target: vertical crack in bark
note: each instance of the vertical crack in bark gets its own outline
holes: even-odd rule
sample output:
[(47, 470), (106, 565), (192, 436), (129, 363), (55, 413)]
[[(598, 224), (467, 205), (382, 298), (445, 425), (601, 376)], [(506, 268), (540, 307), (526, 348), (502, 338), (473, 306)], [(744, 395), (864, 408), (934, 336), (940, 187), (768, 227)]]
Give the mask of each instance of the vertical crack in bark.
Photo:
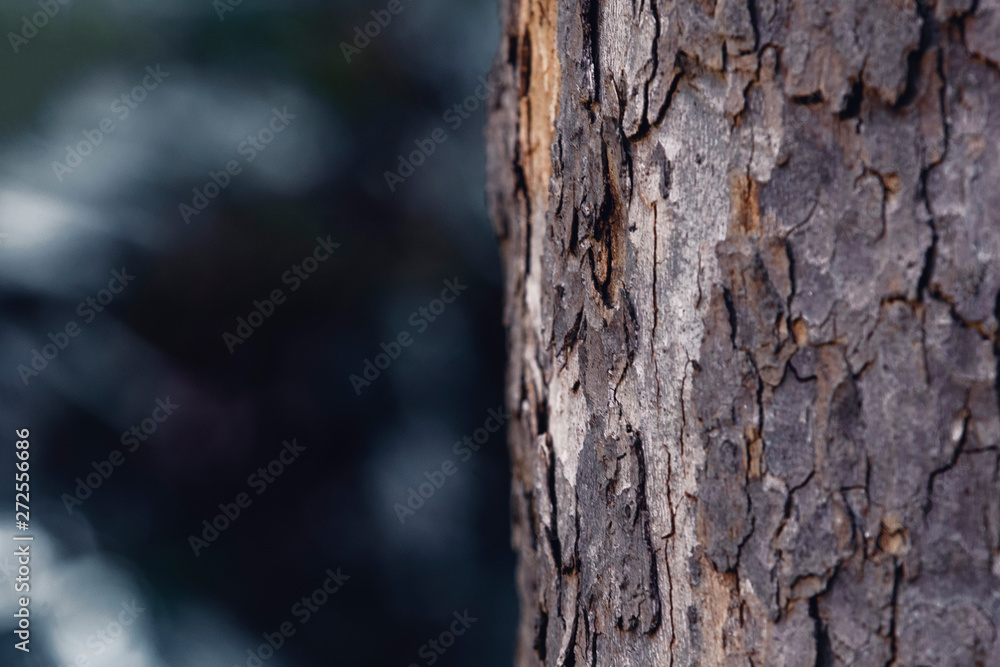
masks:
[(580, 545), (580, 537), (582, 533), (579, 506), (580, 508), (579, 493), (579, 489), (574, 486), (574, 505), (575, 509), (574, 514), (575, 532), (573, 550), (573, 556), (571, 564), (572, 569), (565, 574), (579, 570), (581, 562)]
[[(968, 435), (968, 427), (971, 414), (967, 406), (964, 410), (962, 425), (962, 432), (958, 442), (955, 447), (949, 460), (943, 465), (932, 470), (928, 478), (926, 488), (926, 498), (923, 509), (925, 522), (933, 506), (933, 489), (936, 478), (940, 475), (954, 468), (965, 448)], [(970, 398), (966, 395), (966, 407)]]
[(915, 0), (916, 10), (921, 22), (919, 42), (917, 48), (907, 55), (907, 69), (904, 89), (897, 99), (894, 108), (901, 109), (913, 102), (919, 92), (919, 82), (920, 64), (924, 55), (937, 40), (938, 25), (933, 15), (933, 9), (928, 5), (926, 0)]
[[(654, 24), (654, 32), (651, 42), (649, 63), (651, 63), (649, 75), (645, 77), (643, 83), (642, 110), (639, 116), (639, 122), (633, 134), (627, 136), (630, 141), (637, 142), (646, 137), (657, 121), (651, 121), (649, 117), (650, 113), (650, 87), (658, 76), (662, 76), (660, 72), (659, 51), (659, 40), (661, 33), (661, 25), (657, 0), (642, 0), (642, 6), (639, 7), (639, 15), (647, 5)], [(658, 118), (662, 118), (660, 110), (656, 110)], [(634, 6), (632, 15), (637, 16)]]
[(519, 76), (519, 97), (526, 98), (531, 91), (532, 58), (531, 37), (530, 31), (525, 31), (521, 39), (521, 43), (518, 72)]
[(577, 254), (579, 242), (579, 211), (574, 207), (572, 215), (570, 239), (569, 242), (569, 250), (571, 254), (575, 256)]
[(668, 88), (663, 104), (655, 119), (651, 124), (655, 126), (661, 125), (671, 105), (681, 80), (684, 75), (687, 64), (687, 57), (682, 51), (678, 51), (675, 55), (674, 60), (674, 65), (675, 73)]
[(737, 316), (733, 301), (732, 294), (728, 288), (724, 286), (722, 289), (723, 296), (726, 308), (729, 316), (730, 332), (730, 338), (734, 350), (738, 349), (736, 341), (737, 333)]
[(997, 326), (997, 332), (994, 338), (994, 344), (993, 349), (996, 362), (995, 371), (994, 384), (997, 400), (998, 409), (1000, 409), (1000, 291), (998, 291), (996, 298), (994, 309), (994, 316)]
[(632, 160), (630, 143), (621, 131), (621, 121), (606, 117), (602, 123), (601, 164), (603, 176), (603, 191), (592, 233), (595, 242), (588, 250), (591, 266), (591, 275), (594, 288), (601, 297), (605, 307), (610, 310), (614, 308), (621, 290), (626, 237), (625, 222), (632, 190)]
[(533, 647), (541, 662), (544, 664), (546, 660), (547, 650), (548, 614), (544, 608), (539, 608), (536, 629), (535, 641)]
[(818, 601), (819, 595), (809, 598), (809, 617), (813, 619), (814, 623), (815, 659), (815, 667), (833, 667), (834, 660), (829, 635), (826, 625), (820, 617), (818, 606)]
[(918, 302), (923, 302), (925, 293), (929, 291), (935, 263), (938, 238), (938, 234), (933, 214), (928, 219), (928, 224), (931, 230), (931, 242), (925, 251), (924, 264), (917, 285), (917, 298)]
[(860, 115), (864, 94), (864, 82), (860, 74), (852, 84), (851, 89), (843, 103), (843, 107), (838, 114), (838, 119), (843, 121), (858, 117)]
[[(675, 650), (677, 639), (674, 617), (673, 581), (671, 571), (669, 554), (665, 545), (664, 552), (665, 556), (664, 561), (668, 587), (668, 606), (667, 611), (670, 621), (671, 636), (668, 648), (669, 656), (669, 667), (673, 667), (675, 659)], [(673, 516), (671, 520), (673, 523)]]
[(650, 635), (655, 634), (660, 625), (662, 616), (662, 602), (659, 587), (657, 556), (657, 551), (653, 545), (650, 524), (649, 508), (647, 500), (647, 475), (644, 446), (641, 433), (637, 432), (634, 442), (634, 447), (638, 471), (637, 508), (636, 517), (642, 520), (642, 537), (648, 551), (649, 561), (649, 596), (653, 605), (652, 616), (649, 627), (645, 632)]
[(557, 663), (557, 667), (575, 667), (576, 663), (576, 650), (579, 627), (579, 620), (581, 615), (586, 615), (586, 610), (581, 603), (581, 596), (580, 587), (577, 587), (577, 592), (576, 599), (573, 611), (573, 619), (568, 643), (565, 648), (558, 657)]
[(556, 478), (556, 470), (557, 460), (554, 448), (551, 444), (551, 436), (545, 434), (549, 444), (547, 449), (548, 459), (547, 482), (549, 499), (551, 510), (551, 526), (545, 526), (546, 534), (553, 556), (555, 571), (560, 572), (563, 566), (562, 557), (562, 550), (558, 528), (558, 517), (559, 511), (557, 499)]
[[(654, 378), (656, 383), (657, 415), (660, 416), (661, 396), (660, 376), (656, 350), (657, 330), (659, 319), (658, 294), (658, 204), (654, 203), (652, 208), (653, 218), (653, 225), (652, 229), (653, 241), (652, 286), (653, 324), (650, 337), (650, 354), (653, 364)], [(669, 478), (670, 470), (669, 445), (666, 449), (668, 457), (668, 495), (669, 493)], [(998, 309), (1000, 309), (1000, 295), (998, 295)]]
[(584, 312), (582, 307), (577, 314), (574, 323), (564, 336), (561, 347), (558, 352), (558, 355), (565, 355), (566, 360), (563, 367), (565, 369), (565, 363), (568, 363), (568, 359), (574, 348), (579, 338), (581, 327), (584, 321)]
[(759, 11), (757, 5), (757, 0), (747, 0), (748, 11), (751, 25), (754, 37), (754, 43), (753, 50), (757, 52), (760, 48), (760, 31), (758, 23), (759, 21)]
[[(745, 473), (743, 490), (746, 496), (747, 504), (747, 515), (750, 521), (749, 529), (737, 545), (735, 561), (732, 570), (737, 576), (737, 591), (739, 587), (738, 570), (743, 549), (755, 532), (756, 524), (756, 517), (754, 513), (753, 499), (750, 492), (751, 486), (750, 476), (751, 472), (751, 441), (744, 433), (744, 473)], [(757, 386), (755, 396), (757, 411), (757, 424), (754, 436), (760, 440), (763, 446), (764, 409), (762, 400), (764, 384), (752, 354), (747, 351), (747, 357), (753, 369)]]
[(899, 590), (902, 580), (902, 565), (895, 556), (893, 558), (893, 582), (891, 596), (891, 609), (889, 633), (890, 651), (890, 657), (885, 663), (884, 667), (891, 667), (896, 662), (897, 656), (897, 643), (898, 639), (897, 634), (897, 622), (899, 602), (898, 598)]
[[(791, 242), (786, 239), (784, 241), (784, 247), (788, 263), (789, 293), (786, 300), (786, 321), (789, 332), (795, 332), (794, 324), (792, 320), (792, 302), (797, 293), (796, 274), (796, 264)], [(805, 341), (796, 341), (800, 344), (807, 342), (807, 334)]]
[[(932, 170), (946, 159), (948, 149), (947, 132), (947, 114), (943, 97), (947, 85), (942, 78), (941, 111), (945, 135), (944, 150), (939, 159), (921, 169), (918, 184), (918, 197), (924, 204), (931, 233), (931, 242), (925, 253), (924, 265), (918, 281), (916, 298), (919, 302), (923, 302), (925, 292), (930, 292), (933, 297), (937, 290), (931, 285), (936, 258), (937, 246), (939, 239), (934, 208), (930, 199), (928, 188), (928, 179)], [(944, 56), (939, 53), (939, 70), (944, 71), (940, 61)]]
[[(815, 475), (815, 469), (808, 474), (808, 476), (801, 483), (789, 489), (784, 501), (783, 511), (783, 515), (772, 540), (772, 544), (776, 554), (777, 560), (776, 565), (781, 563), (782, 557), (782, 550), (777, 543), (791, 516), (794, 505), (794, 494), (809, 484)], [(779, 598), (779, 610), (784, 607), (784, 603)]]
[[(584, 640), (583, 644), (585, 661), (588, 657), (590, 661), (588, 667), (595, 667), (597, 663), (597, 655), (596, 646), (597, 632), (591, 625), (592, 617), (589, 611), (582, 611), (584, 626)], [(590, 599), (588, 606), (594, 602)]]
[[(670, 667), (674, 665), (674, 650), (677, 638), (674, 617), (673, 582), (669, 554), (669, 543), (675, 532), (675, 511), (672, 499), (673, 471), (673, 458), (669, 443), (664, 443), (664, 450), (666, 454), (666, 494), (670, 525), (668, 534), (664, 536), (664, 564), (668, 590), (667, 613), (669, 617), (671, 637), (669, 647)], [(659, 247), (658, 240), (658, 201), (652, 205), (653, 223), (652, 229), (653, 237), (652, 291), (653, 311), (653, 324), (650, 339), (650, 354), (653, 365), (653, 371), (656, 388), (656, 412), (658, 429), (662, 405), (660, 372), (657, 351), (657, 333), (659, 321), (658, 290)], [(687, 365), (685, 363), (685, 376), (682, 380), (680, 395), (680, 406), (682, 418), (681, 439), (681, 448), (683, 446), (684, 400), (684, 385)], [(665, 201), (669, 192), (669, 182), (670, 176), (668, 172), (666, 186), (667, 194), (663, 194), (664, 186), (662, 179), (660, 187)], [(657, 150), (668, 166), (662, 145), (657, 143)]]

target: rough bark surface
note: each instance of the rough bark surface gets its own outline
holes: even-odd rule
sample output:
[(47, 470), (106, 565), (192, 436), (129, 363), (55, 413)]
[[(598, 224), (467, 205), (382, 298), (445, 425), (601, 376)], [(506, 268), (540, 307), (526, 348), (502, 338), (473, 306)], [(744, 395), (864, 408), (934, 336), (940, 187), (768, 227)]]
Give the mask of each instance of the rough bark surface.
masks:
[(509, 329), (513, 533), (522, 614), (517, 645), (519, 665), (1000, 665), (1000, 336), (1000, 0), (503, 0), (504, 29), (489, 127), (490, 203), (506, 266), (506, 323)]

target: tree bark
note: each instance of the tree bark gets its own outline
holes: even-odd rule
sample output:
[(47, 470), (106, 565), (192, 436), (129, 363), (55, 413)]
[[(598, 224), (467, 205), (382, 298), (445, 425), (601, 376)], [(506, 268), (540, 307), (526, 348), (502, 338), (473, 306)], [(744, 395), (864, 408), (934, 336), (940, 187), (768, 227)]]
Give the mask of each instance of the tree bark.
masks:
[(489, 203), (505, 259), (513, 532), (521, 610), (516, 659), (523, 665), (1000, 665), (1000, 337), (1000, 0), (697, 0), (503, 0), (503, 28), (489, 128)]

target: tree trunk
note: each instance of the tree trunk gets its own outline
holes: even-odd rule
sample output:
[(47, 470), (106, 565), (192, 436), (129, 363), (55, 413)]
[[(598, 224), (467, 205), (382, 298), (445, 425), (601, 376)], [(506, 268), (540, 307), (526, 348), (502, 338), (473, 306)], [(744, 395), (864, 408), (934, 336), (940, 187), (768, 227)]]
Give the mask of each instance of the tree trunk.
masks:
[(998, 326), (1000, 303), (1000, 0), (846, 0), (834, 3), (793, 0), (506, 0), (488, 137), (490, 205), (505, 259), (513, 481), (512, 509), (521, 611), (517, 647), (518, 665), (1000, 665), (1000, 402)]

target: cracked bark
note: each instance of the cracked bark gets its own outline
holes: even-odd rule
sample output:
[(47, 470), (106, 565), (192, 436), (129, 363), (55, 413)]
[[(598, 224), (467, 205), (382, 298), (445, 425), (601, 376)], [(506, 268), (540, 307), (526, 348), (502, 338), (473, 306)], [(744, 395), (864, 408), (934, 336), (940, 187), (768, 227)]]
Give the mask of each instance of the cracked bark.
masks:
[(1000, 380), (1000, 0), (849, 0), (832, 5), (811, 0), (503, 0), (504, 24), (488, 131), (489, 201), (506, 268), (513, 532), (521, 610), (516, 659), (523, 665), (1000, 665)]

